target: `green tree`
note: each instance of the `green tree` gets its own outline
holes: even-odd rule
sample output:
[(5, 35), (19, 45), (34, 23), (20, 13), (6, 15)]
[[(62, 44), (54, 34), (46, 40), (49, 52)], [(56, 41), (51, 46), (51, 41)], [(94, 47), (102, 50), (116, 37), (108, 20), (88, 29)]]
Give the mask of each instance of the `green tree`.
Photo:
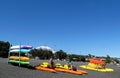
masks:
[(90, 54), (88, 54), (88, 57), (91, 58), (93, 56)]
[(36, 49), (32, 49), (30, 52), (30, 53), (34, 59), (37, 55), (37, 51), (39, 50)]
[(106, 58), (106, 63), (108, 63), (112, 62), (111, 58), (108, 54)]
[(116, 58), (114, 58), (114, 60), (116, 63), (120, 63), (120, 61)]
[(68, 54), (67, 58), (68, 56), (68, 60), (69, 59), (73, 61), (82, 61), (80, 60), (84, 58), (80, 55), (74, 54)]
[(33, 49), (32, 51), (31, 49), (30, 55), (31, 53), (34, 58), (37, 57), (39, 57), (39, 59), (48, 59), (53, 56), (53, 55), (52, 51), (48, 50), (37, 49)]
[(10, 49), (10, 43), (8, 42), (0, 41), (0, 57), (6, 57), (4, 58), (8, 57), (9, 47)]
[(64, 50), (60, 50), (56, 52), (55, 55), (56, 58), (62, 60), (62, 59), (66, 59), (67, 55), (66, 52), (62, 51)]
[(86, 61), (85, 56), (81, 56), (80, 59), (80, 61), (85, 62)]

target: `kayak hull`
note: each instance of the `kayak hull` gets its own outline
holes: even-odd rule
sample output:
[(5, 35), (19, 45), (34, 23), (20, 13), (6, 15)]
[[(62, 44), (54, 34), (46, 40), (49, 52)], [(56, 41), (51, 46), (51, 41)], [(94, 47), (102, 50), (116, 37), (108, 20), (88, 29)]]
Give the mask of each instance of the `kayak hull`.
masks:
[(97, 71), (102, 72), (113, 72), (114, 70), (115, 69), (108, 68), (102, 69), (98, 69), (94, 68), (84, 65), (80, 66), (80, 67), (85, 69)]
[(54, 69), (42, 67), (41, 66), (38, 66), (34, 68), (38, 70), (46, 71), (54, 73), (58, 72), (54, 70)]
[(78, 75), (82, 75), (83, 73), (83, 72), (79, 70), (75, 71), (71, 70), (68, 69), (67, 71), (67, 69), (55, 68), (56, 71), (69, 73)]

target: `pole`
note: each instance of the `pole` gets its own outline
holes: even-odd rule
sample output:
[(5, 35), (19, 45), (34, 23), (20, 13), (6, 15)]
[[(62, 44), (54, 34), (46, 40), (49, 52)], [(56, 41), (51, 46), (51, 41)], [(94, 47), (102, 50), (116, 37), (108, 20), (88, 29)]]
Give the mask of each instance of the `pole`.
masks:
[[(9, 47), (8, 58), (8, 65), (9, 63), (9, 62), (10, 58), (9, 60), (10, 54), (10, 49)], [(10, 47), (11, 47), (11, 46), (10, 45)]]
[(19, 67), (20, 65), (20, 58), (21, 48), (21, 44), (20, 42), (19, 54)]

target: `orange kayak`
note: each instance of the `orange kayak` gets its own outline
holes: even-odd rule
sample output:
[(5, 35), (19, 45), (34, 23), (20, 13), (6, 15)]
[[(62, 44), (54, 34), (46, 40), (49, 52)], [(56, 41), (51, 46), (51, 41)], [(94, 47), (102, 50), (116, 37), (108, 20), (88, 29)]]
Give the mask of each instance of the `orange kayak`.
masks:
[(83, 73), (84, 74), (88, 74), (88, 72), (81, 70), (76, 70)]
[(38, 70), (46, 71), (54, 73), (58, 71), (55, 71), (54, 69), (42, 67), (40, 66), (36, 66), (38, 67), (34, 67)]
[(84, 71), (84, 72), (80, 70), (75, 71), (67, 69), (55, 68), (56, 71), (69, 73), (79, 75), (85, 74), (86, 73), (87, 75), (87, 72)]

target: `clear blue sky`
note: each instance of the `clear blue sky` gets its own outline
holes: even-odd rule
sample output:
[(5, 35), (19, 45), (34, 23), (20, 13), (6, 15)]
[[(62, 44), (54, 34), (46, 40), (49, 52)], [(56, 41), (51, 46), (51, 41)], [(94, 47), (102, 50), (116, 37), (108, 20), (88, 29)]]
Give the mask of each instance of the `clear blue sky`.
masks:
[(88, 55), (86, 54), (91, 54), (99, 56), (106, 56), (107, 54), (114, 57), (120, 57), (120, 1), (112, 0), (0, 0), (0, 40), (5, 41), (9, 41), (11, 44), (16, 45), (20, 43), (22, 44), (26, 44), (33, 45), (33, 47), (37, 47), (43, 45), (48, 45), (48, 46), (57, 50), (61, 49), (69, 53), (79, 54)]

